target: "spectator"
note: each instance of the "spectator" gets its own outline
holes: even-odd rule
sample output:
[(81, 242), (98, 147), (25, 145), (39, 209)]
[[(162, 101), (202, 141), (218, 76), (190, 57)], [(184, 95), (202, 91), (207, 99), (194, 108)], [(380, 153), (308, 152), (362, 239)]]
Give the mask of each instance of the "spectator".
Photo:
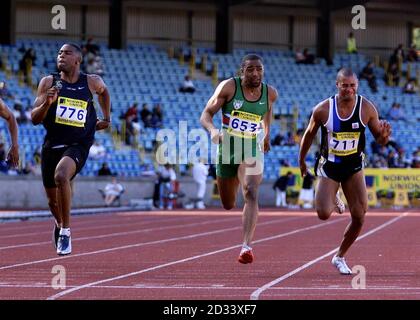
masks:
[(101, 159), (105, 157), (106, 155), (106, 150), (104, 146), (100, 144), (97, 140), (95, 140), (89, 151), (89, 157), (93, 158), (94, 159)]
[(111, 171), (106, 162), (104, 162), (101, 167), (98, 171), (98, 176), (109, 176), (113, 175)]
[(420, 154), (419, 147), (417, 150), (412, 153), (412, 157), (411, 168), (420, 168)]
[(303, 51), (303, 53), (297, 52), (296, 55), (296, 63), (299, 64), (314, 64), (315, 62), (315, 55), (311, 54), (307, 48), (306, 47)]
[(192, 174), (195, 184), (196, 182), (197, 188), (197, 193), (196, 198), (199, 199), (196, 203), (197, 205), (197, 209), (205, 209), (205, 207), (203, 199), (205, 194), (206, 188), (206, 184), (208, 173), (209, 173), (208, 166), (205, 165), (203, 160), (194, 163), (192, 170)]
[(6, 160), (6, 152), (5, 147), (3, 142), (0, 142), (0, 172), (7, 173), (8, 169), (8, 166), (5, 160)]
[(126, 135), (125, 140), (127, 145), (131, 145), (132, 143), (132, 137), (135, 136), (135, 130), (133, 124), (134, 122), (138, 122), (138, 111), (137, 107), (138, 105), (136, 101), (132, 106), (128, 108), (124, 116), (124, 118), (126, 122)]
[(93, 57), (93, 56), (88, 58), (88, 61), (85, 69), (87, 74), (96, 74), (100, 76), (103, 76), (104, 74), (104, 70), (102, 62), (100, 57), (99, 56)]
[(89, 37), (87, 41), (87, 42), (84, 47), (85, 47), (87, 52), (90, 53), (91, 53), (96, 56), (99, 55), (100, 51), (100, 49), (98, 45), (94, 43), (93, 38), (91, 37)]
[(347, 39), (347, 53), (353, 54), (352, 53), (358, 54), (357, 53), (356, 38), (355, 40), (354, 35), (352, 32), (350, 32)]
[(398, 66), (399, 63), (404, 61), (404, 55), (403, 46), (404, 45), (400, 44), (399, 45), (394, 51), (392, 55), (390, 56), (389, 61), (389, 66), (393, 65), (391, 64), (395, 64)]
[(196, 90), (194, 85), (190, 77), (188, 75), (184, 77), (186, 78), (185, 79), (182, 85), (179, 89), (180, 92), (187, 93), (194, 93)]
[(284, 137), (279, 133), (274, 137), (274, 138), (271, 143), (274, 146), (279, 146), (283, 144)]
[(119, 183), (118, 183), (117, 179), (114, 175), (112, 178), (112, 182), (108, 183), (105, 187), (104, 189), (104, 193), (105, 199), (104, 197), (105, 204), (107, 207), (112, 205), (113, 202), (123, 193), (124, 189), (124, 187)]
[(368, 62), (368, 63), (363, 69), (360, 75), (360, 79), (366, 79), (368, 82), (369, 87), (371, 88), (372, 92), (376, 93), (378, 90), (377, 88), (376, 77), (374, 73), (374, 63), (372, 62)]
[(208, 169), (209, 171), (208, 176), (215, 180), (216, 180), (217, 177), (216, 172), (216, 166), (213, 164), (209, 164), (209, 169)]
[(24, 122), (22, 107), (21, 103), (17, 102), (15, 102), (14, 106), (12, 111), (15, 118), (18, 124), (20, 124)]
[(165, 206), (169, 210), (173, 210), (173, 202), (170, 198), (170, 194), (172, 193), (173, 189), (173, 185), (176, 179), (176, 174), (174, 170), (170, 164), (166, 164), (163, 166), (159, 166), (157, 174), (158, 174), (159, 188), (159, 209), (164, 209)]
[(409, 79), (405, 85), (404, 84), (403, 92), (409, 94), (414, 94), (418, 92), (418, 88), (416, 86), (415, 79)]
[(404, 112), (399, 103), (394, 102), (391, 108), (388, 113), (388, 116), (389, 120), (406, 120), (406, 116), (405, 116)]
[(154, 108), (153, 107), (151, 122), (151, 126), (154, 128), (158, 128), (162, 127), (163, 119), (163, 115), (160, 104), (156, 104)]
[(394, 85), (397, 86), (399, 85), (400, 78), (400, 74), (398, 69), (398, 65), (395, 63), (394, 63), (389, 66), (387, 74), (387, 79), (386, 79), (389, 85), (394, 86)]
[(14, 96), (7, 87), (7, 86), (6, 82), (2, 81), (1, 83), (0, 81), (0, 98), (2, 99), (11, 98), (9, 99), (14, 99)]
[(391, 150), (387, 156), (388, 168), (398, 168), (398, 156), (395, 152), (394, 150)]
[(25, 83), (30, 84), (29, 80), (31, 75), (29, 74), (30, 70), (31, 67), (35, 65), (36, 57), (36, 55), (34, 49), (30, 48), (26, 50), (21, 59), (19, 62), (19, 69), (23, 74)]
[(418, 60), (418, 54), (416, 48), (416, 44), (413, 43), (410, 48), (407, 54), (407, 61), (412, 62), (417, 62)]
[(299, 195), (299, 199), (302, 203), (302, 207), (305, 208), (311, 208), (313, 207), (314, 195), (313, 183), (315, 179), (315, 176), (313, 175), (308, 171), (304, 178), (303, 179), (303, 183), (302, 188)]
[(142, 109), (140, 112), (140, 117), (143, 123), (146, 128), (151, 126), (152, 113), (148, 108), (147, 102), (142, 105)]
[(276, 193), (276, 207), (287, 207), (286, 196), (286, 191), (289, 180), (292, 176), (292, 172), (290, 171), (286, 173), (288, 174), (279, 177), (274, 184), (273, 187)]
[(32, 108), (29, 106), (27, 106), (24, 112), (24, 121), (27, 123), (31, 121), (31, 112)]

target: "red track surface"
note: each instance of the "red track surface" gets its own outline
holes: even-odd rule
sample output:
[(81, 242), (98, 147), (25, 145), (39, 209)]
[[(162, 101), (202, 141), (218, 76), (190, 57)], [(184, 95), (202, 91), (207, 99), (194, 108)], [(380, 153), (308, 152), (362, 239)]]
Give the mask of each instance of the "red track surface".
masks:
[[(70, 256), (60, 257), (56, 256), (51, 241), (52, 220), (15, 222), (0, 224), (0, 299), (174, 299), (178, 300), (189, 299), (211, 300), (234, 299), (420, 299), (420, 213), (415, 211), (399, 212), (369, 212), (360, 238), (346, 255), (350, 268), (360, 264), (366, 271), (366, 289), (354, 289), (352, 285), (358, 278), (340, 275), (330, 263), (333, 251), (338, 246), (345, 228), (349, 221), (349, 214), (335, 215), (328, 221), (320, 221), (313, 212), (281, 212), (270, 210), (261, 210), (253, 245), (255, 257), (254, 264), (243, 265), (237, 262), (242, 235), (241, 212), (208, 211), (204, 212), (179, 211), (163, 212), (132, 212), (72, 217), (72, 236), (73, 252)], [(66, 289), (54, 289), (51, 284), (56, 274), (51, 272), (55, 265), (64, 266), (66, 273)]]

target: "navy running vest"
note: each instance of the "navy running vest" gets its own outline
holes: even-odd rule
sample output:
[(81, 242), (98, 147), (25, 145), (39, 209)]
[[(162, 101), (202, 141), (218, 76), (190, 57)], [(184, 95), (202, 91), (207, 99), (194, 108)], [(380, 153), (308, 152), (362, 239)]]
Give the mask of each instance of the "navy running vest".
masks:
[(93, 142), (97, 117), (92, 95), (88, 85), (87, 74), (80, 73), (77, 83), (69, 83), (63, 80), (56, 74), (53, 75), (53, 86), (58, 87), (58, 100), (51, 105), (43, 122), (43, 124), (47, 132), (44, 141), (44, 147), (53, 147), (59, 145), (71, 145), (78, 144), (90, 147)]
[(365, 125), (361, 119), (361, 109), (363, 97), (359, 95), (356, 96), (356, 102), (351, 115), (345, 119), (340, 118), (337, 111), (337, 94), (329, 99), (329, 116), (327, 121), (321, 128), (321, 156), (322, 156), (329, 161), (336, 163), (347, 163), (352, 162), (359, 163), (362, 157), (365, 146)]

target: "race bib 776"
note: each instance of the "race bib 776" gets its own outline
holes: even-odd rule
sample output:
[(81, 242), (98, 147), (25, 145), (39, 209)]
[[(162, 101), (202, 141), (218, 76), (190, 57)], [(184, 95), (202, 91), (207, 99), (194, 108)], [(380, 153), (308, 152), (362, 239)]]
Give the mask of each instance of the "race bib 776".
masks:
[(55, 122), (60, 124), (72, 126), (77, 127), (83, 127), (86, 121), (87, 109), (88, 102), (83, 100), (73, 99), (65, 97), (58, 97), (58, 101), (57, 105)]

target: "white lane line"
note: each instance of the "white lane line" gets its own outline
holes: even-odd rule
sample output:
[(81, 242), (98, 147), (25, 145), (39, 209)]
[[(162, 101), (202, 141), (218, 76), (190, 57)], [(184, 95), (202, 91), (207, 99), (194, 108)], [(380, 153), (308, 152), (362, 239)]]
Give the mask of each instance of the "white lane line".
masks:
[[(136, 284), (134, 285), (98, 285), (90, 286), (90, 288), (103, 289), (137, 289), (135, 290), (144, 289), (171, 289), (212, 290), (254, 290), (256, 287), (242, 287), (218, 285), (193, 286), (191, 285), (150, 285)], [(310, 290), (319, 291), (353, 291), (357, 290), (358, 292), (375, 291), (382, 291), (380, 290), (389, 291), (397, 290), (404, 291), (420, 291), (420, 287), (409, 287), (387, 286), (368, 286), (364, 289), (356, 289), (347, 286), (345, 287), (280, 287), (270, 288), (274, 291), (304, 291), (306, 295)], [(0, 288), (51, 288), (51, 284), (35, 283), (33, 284), (0, 284)], [(79, 286), (73, 285), (68, 285), (67, 288), (76, 288)], [(300, 293), (292, 293), (296, 295)]]
[[(178, 237), (171, 238), (160, 240), (139, 243), (121, 246), (94, 251), (77, 254), (72, 254), (70, 255), (52, 258), (33, 261), (0, 267), (0, 270), (4, 270), (24, 266), (33, 265), (41, 263), (78, 257), (109, 252), (126, 249), (129, 249), (143, 246), (150, 245), (165, 243), (174, 241), (191, 239), (230, 231), (242, 229), (242, 226), (238, 227), (234, 227), (212, 231), (194, 234)], [(293, 217), (275, 221), (270, 221), (258, 224), (263, 225), (281, 223), (288, 221), (294, 220), (301, 219), (301, 217)]]
[[(215, 221), (214, 219), (197, 223), (185, 224), (181, 224), (163, 227), (157, 227), (153, 228), (122, 232), (113, 233), (94, 236), (83, 237), (72, 239), (73, 242), (78, 241), (97, 239), (102, 239), (112, 237), (143, 233), (154, 231), (158, 231), (174, 229), (181, 227), (191, 227), (222, 222), (226, 222), (232, 220), (237, 220), (237, 218), (228, 218), (224, 219)], [(16, 248), (34, 246), (48, 244), (52, 244), (51, 239), (50, 241), (38, 242), (29, 243), (23, 244), (0, 247), (0, 250), (12, 249)], [(135, 224), (130, 224), (133, 225)]]
[[(340, 247), (336, 247), (336, 248), (317, 258), (312, 260), (305, 264), (276, 279), (262, 286), (253, 292), (250, 297), (251, 300), (258, 300), (261, 293), (279, 283), (287, 279), (301, 271), (307, 268), (329, 256), (337, 252)], [(357, 241), (361, 240), (382, 229), (388, 226), (406, 216), (409, 212), (404, 212), (404, 213), (384, 223), (364, 234), (355, 240)]]
[[(90, 287), (113, 281), (118, 280), (156, 270), (175, 265), (194, 260), (213, 255), (241, 247), (243, 245), (235, 245), (229, 247), (186, 258), (169, 262), (152, 267), (121, 275), (81, 285), (71, 289), (65, 290), (47, 298), (47, 300), (54, 300), (71, 293), (77, 291)], [(273, 236), (254, 241), (254, 243), (259, 243), (288, 236), (301, 232), (307, 231), (333, 224), (338, 222), (343, 221), (344, 218), (338, 218), (340, 219), (333, 220), (326, 223), (321, 223), (307, 227), (302, 228), (291, 231)], [(231, 228), (232, 230), (238, 228)]]
[[(148, 225), (154, 223), (158, 223), (174, 221), (179, 222), (181, 219), (171, 218), (159, 220), (155, 218), (156, 219), (149, 219), (145, 221), (129, 222), (122, 223), (118, 224), (114, 224), (113, 221), (109, 220), (108, 221), (98, 220), (95, 222), (91, 221), (94, 226), (84, 226), (82, 224), (75, 226), (72, 223), (71, 227), (73, 230), (76, 229), (79, 231), (103, 229), (109, 228), (109, 223), (112, 223), (112, 228), (113, 227), (121, 227), (139, 225), (139, 226)], [(28, 232), (18, 232), (17, 234), (0, 236), (0, 239), (11, 238), (20, 238), (28, 236), (38, 235), (45, 234), (51, 234), (52, 230), (53, 224), (51, 221), (49, 226), (45, 226), (39, 227), (37, 226), (31, 229), (36, 229), (48, 227), (51, 230), (47, 231), (26, 233)], [(186, 217), (182, 218), (182, 220), (191, 220)], [(99, 222), (101, 225), (97, 226)]]

